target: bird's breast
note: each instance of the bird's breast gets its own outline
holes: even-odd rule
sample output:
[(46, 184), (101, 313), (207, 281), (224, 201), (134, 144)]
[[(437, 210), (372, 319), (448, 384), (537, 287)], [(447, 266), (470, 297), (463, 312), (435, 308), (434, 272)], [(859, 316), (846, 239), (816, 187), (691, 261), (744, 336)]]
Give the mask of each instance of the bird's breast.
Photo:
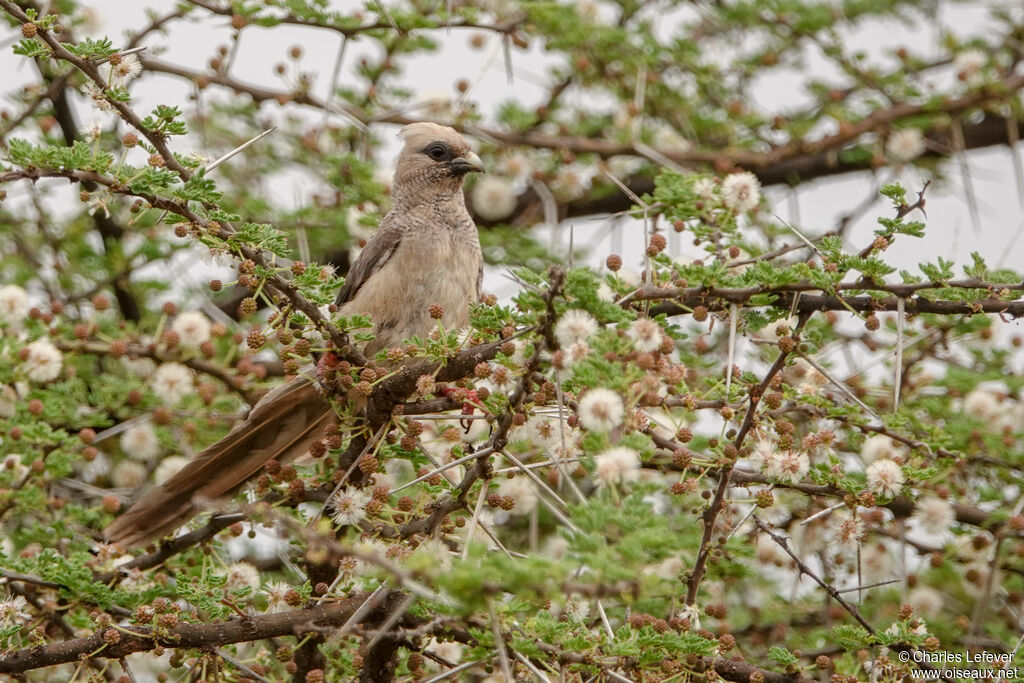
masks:
[(371, 353), (401, 344), (403, 340), (416, 336), (425, 337), (436, 328), (437, 321), (431, 315), (431, 308), (436, 305), (443, 310), (440, 321), (449, 330), (459, 329), (468, 324), (470, 303), (476, 300), (477, 279), (481, 261), (481, 255), (475, 229), (470, 234), (444, 229), (410, 231), (406, 234), (388, 262), (361, 287), (356, 296), (345, 308), (346, 314), (359, 313), (369, 314), (373, 320), (377, 339), (366, 348)]

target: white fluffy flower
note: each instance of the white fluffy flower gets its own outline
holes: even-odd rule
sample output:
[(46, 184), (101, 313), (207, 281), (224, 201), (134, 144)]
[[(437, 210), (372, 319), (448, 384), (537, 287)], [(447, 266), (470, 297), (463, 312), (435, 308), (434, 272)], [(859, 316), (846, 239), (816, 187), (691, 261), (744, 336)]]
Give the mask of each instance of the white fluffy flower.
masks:
[(362, 489), (349, 488), (340, 491), (327, 503), (332, 510), (331, 517), (338, 526), (348, 526), (357, 524), (366, 517), (366, 507), (372, 497)]
[(589, 616), (590, 610), (590, 601), (578, 596), (570, 596), (567, 600), (561, 611), (562, 615), (571, 622), (585, 622)]
[(729, 174), (722, 182), (722, 194), (725, 205), (739, 212), (750, 211), (756, 207), (760, 200), (760, 182), (754, 174), (749, 172)]
[(636, 451), (627, 447), (616, 447), (606, 451), (595, 457), (595, 473), (600, 487), (633, 481), (639, 477), (640, 469), (640, 458)]
[(105, 80), (107, 80), (113, 85), (124, 85), (131, 80), (135, 78), (141, 73), (142, 68), (139, 58), (134, 54), (120, 56), (119, 64), (114, 64), (106, 63), (101, 66), (101, 72)]
[(963, 402), (963, 409), (965, 413), (983, 422), (988, 421), (998, 416), (1001, 408), (999, 397), (993, 392), (980, 388), (976, 388), (966, 395)]
[(616, 275), (621, 282), (630, 288), (639, 288), (643, 282), (643, 279), (640, 273), (632, 269), (622, 267), (616, 273)]
[(11, 453), (5, 457), (0, 465), (0, 469), (11, 473), (11, 479), (15, 481), (21, 479), (30, 469), (22, 463), (23, 455)]
[(82, 94), (91, 99), (94, 107), (101, 112), (113, 112), (113, 107), (104, 95), (102, 91), (94, 82), (90, 81), (79, 87)]
[(514, 507), (513, 511), (517, 514), (528, 514), (535, 508), (538, 502), (538, 497), (535, 483), (523, 475), (504, 480), (499, 484), (498, 491), (499, 495), (511, 497), (514, 502)]
[(871, 492), (889, 498), (894, 497), (900, 493), (905, 479), (903, 472), (899, 465), (892, 460), (884, 458), (875, 461), (867, 467), (867, 486)]
[(656, 148), (660, 151), (668, 153), (684, 153), (692, 150), (692, 145), (689, 140), (680, 135), (675, 129), (668, 126), (661, 126), (656, 129), (654, 135), (654, 143)]
[(555, 325), (554, 332), (556, 338), (562, 348), (571, 346), (576, 343), (584, 341), (598, 330), (598, 324), (595, 318), (587, 312), (581, 309), (570, 309), (564, 314)]
[(641, 352), (648, 352), (657, 350), (661, 346), (662, 340), (662, 331), (659, 325), (654, 321), (648, 318), (638, 318), (628, 328), (627, 334), (633, 342), (635, 348)]
[(807, 453), (796, 451), (788, 450), (786, 451), (774, 451), (764, 461), (764, 471), (767, 477), (794, 484), (802, 480), (809, 468), (809, 459)]
[(195, 389), (194, 387), (192, 371), (183, 365), (176, 363), (163, 363), (152, 375), (150, 385), (154, 392), (165, 404), (172, 405), (176, 404), (183, 398), (193, 393)]
[(600, 387), (589, 390), (581, 399), (578, 406), (578, 412), (581, 423), (587, 430), (605, 432), (610, 431), (621, 424), (625, 411), (621, 396), (616, 392), (610, 389)]
[(153, 428), (148, 422), (133, 425), (124, 431), (120, 438), (120, 445), (125, 454), (132, 458), (142, 461), (150, 460), (158, 454), (160, 450), (159, 440)]
[(490, 175), (480, 179), (474, 186), (471, 194), (473, 207), (478, 216), (488, 221), (500, 221), (510, 216), (516, 208), (517, 200), (517, 194), (512, 183), (509, 179), (494, 175)]
[(703, 176), (694, 181), (693, 186), (694, 192), (700, 197), (706, 200), (709, 200), (713, 198), (716, 190), (716, 185), (713, 178), (707, 176)]
[(0, 626), (5, 627), (19, 625), (23, 622), (28, 620), (31, 616), (27, 611), (28, 607), (28, 602), (24, 597), (19, 595), (8, 599), (0, 600)]
[(955, 511), (951, 503), (946, 500), (936, 497), (926, 497), (919, 500), (912, 518), (920, 528), (928, 533), (938, 535), (944, 534), (949, 531), (956, 518)]
[(497, 170), (500, 174), (510, 178), (514, 181), (521, 182), (529, 178), (533, 172), (533, 165), (527, 157), (517, 154), (511, 154), (502, 158), (498, 164)]
[(555, 195), (564, 200), (571, 200), (576, 199), (583, 195), (590, 184), (581, 169), (571, 165), (561, 167), (552, 182), (551, 189)]
[(953, 64), (959, 78), (968, 79), (977, 75), (986, 64), (988, 60), (987, 56), (983, 51), (976, 49), (968, 49), (957, 54), (954, 59)]
[(145, 480), (147, 473), (147, 469), (142, 463), (130, 460), (123, 460), (114, 467), (111, 473), (111, 480), (115, 487), (126, 489), (134, 489), (139, 487)]
[(211, 338), (211, 323), (204, 314), (198, 311), (186, 311), (177, 316), (171, 326), (172, 330), (179, 335), (180, 344), (186, 348), (195, 349)]
[(176, 474), (180, 470), (186, 466), (191, 460), (181, 455), (175, 455), (163, 459), (154, 471), (154, 479), (157, 484), (163, 484)]
[(271, 613), (284, 612), (292, 609), (287, 603), (287, 595), (294, 588), (285, 582), (270, 582), (263, 590), (268, 602), (267, 612)]
[(19, 325), (29, 312), (28, 295), (24, 289), (16, 285), (5, 285), (0, 290), (0, 320), (10, 325), (15, 326)]
[(246, 587), (252, 588), (254, 590), (258, 589), (260, 585), (260, 574), (258, 569), (249, 562), (242, 561), (234, 563), (227, 567), (226, 573), (227, 581), (224, 587), (230, 591)]
[(9, 419), (15, 414), (18, 397), (17, 393), (11, 386), (4, 384), (0, 384), (0, 418)]
[(870, 464), (880, 459), (890, 459), (894, 457), (898, 454), (890, 437), (883, 434), (877, 434), (865, 439), (861, 449), (861, 457), (865, 464)]
[(103, 121), (98, 118), (93, 118), (89, 123), (82, 127), (79, 131), (82, 137), (90, 141), (96, 141), (101, 137), (103, 130)]
[(458, 664), (461, 660), (464, 648), (461, 643), (454, 641), (440, 642), (433, 636), (424, 648), (452, 664)]
[(922, 155), (925, 150), (925, 144), (922, 132), (916, 128), (904, 128), (893, 131), (889, 136), (886, 145), (886, 151), (891, 158), (898, 162), (908, 162)]
[(920, 585), (908, 593), (908, 601), (913, 607), (916, 614), (928, 617), (938, 617), (943, 607), (944, 597), (943, 593), (928, 586)]
[(607, 283), (602, 281), (598, 288), (597, 293), (599, 299), (604, 302), (611, 303), (615, 302), (618, 298), (615, 292)]
[(40, 339), (26, 346), (27, 356), (24, 362), (24, 370), (29, 380), (39, 383), (44, 383), (54, 380), (61, 374), (63, 357), (59, 349), (46, 339)]
[(858, 549), (866, 534), (864, 522), (853, 512), (835, 514), (833, 518), (833, 529), (832, 540), (842, 553), (853, 553)]
[(778, 447), (772, 439), (768, 438), (759, 438), (756, 442), (748, 458), (753, 466), (759, 469), (763, 468), (767, 462), (776, 458), (779, 451)]

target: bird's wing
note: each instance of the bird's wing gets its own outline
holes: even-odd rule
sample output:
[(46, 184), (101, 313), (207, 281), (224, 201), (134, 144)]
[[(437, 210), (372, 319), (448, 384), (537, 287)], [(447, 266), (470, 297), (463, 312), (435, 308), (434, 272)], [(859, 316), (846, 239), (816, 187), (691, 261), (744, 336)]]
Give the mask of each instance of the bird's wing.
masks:
[(382, 221), (378, 230), (370, 239), (359, 255), (346, 277), (346, 283), (338, 293), (335, 303), (339, 306), (353, 299), (358, 291), (367, 281), (370, 277), (384, 266), (395, 252), (401, 241), (404, 231), (392, 217), (394, 214), (389, 213)]

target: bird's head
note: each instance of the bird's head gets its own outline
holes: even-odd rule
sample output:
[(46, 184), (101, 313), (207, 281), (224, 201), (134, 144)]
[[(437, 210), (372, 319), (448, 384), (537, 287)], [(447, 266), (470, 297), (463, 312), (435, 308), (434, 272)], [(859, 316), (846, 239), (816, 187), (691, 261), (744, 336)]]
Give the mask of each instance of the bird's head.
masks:
[(404, 145), (397, 162), (392, 193), (395, 201), (409, 200), (414, 202), (418, 198), (430, 198), (445, 194), (455, 194), (461, 190), (465, 175), (471, 172), (483, 172), (484, 168), (480, 158), (474, 153), (465, 139), (454, 129), (429, 122), (417, 122), (406, 126), (399, 132), (399, 139), (403, 141)]

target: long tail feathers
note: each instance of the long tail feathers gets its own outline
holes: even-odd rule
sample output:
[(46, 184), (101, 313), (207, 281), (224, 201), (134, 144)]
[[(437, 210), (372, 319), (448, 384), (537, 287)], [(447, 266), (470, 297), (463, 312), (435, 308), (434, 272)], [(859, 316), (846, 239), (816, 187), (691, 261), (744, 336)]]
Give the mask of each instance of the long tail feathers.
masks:
[(233, 493), (272, 459), (289, 462), (306, 452), (312, 443), (323, 436), (323, 428), (333, 414), (330, 406), (307, 378), (299, 377), (274, 390), (257, 403), (249, 415), (218, 442), (209, 447), (157, 489), (145, 495), (103, 531), (111, 541), (128, 547), (141, 545), (175, 530), (193, 516), (196, 510), (195, 501), (219, 499)]

